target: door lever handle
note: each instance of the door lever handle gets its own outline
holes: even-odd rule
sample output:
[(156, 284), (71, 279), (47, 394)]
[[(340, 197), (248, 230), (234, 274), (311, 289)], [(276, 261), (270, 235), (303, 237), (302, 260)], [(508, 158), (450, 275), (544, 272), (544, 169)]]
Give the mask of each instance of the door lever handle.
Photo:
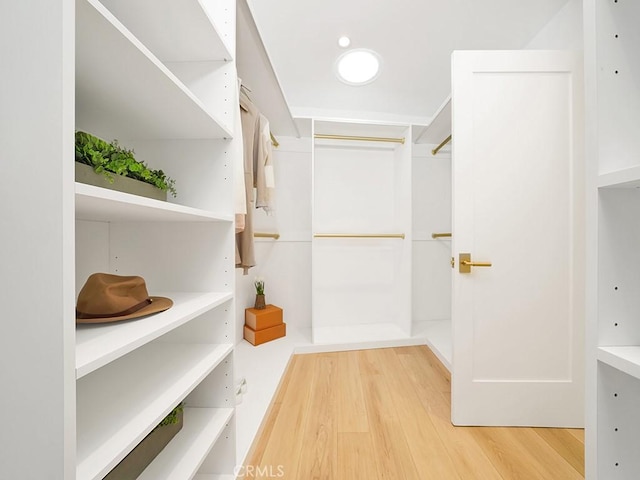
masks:
[(493, 263), (487, 262), (471, 262), (471, 253), (459, 253), (459, 273), (471, 273), (471, 267), (491, 267)]

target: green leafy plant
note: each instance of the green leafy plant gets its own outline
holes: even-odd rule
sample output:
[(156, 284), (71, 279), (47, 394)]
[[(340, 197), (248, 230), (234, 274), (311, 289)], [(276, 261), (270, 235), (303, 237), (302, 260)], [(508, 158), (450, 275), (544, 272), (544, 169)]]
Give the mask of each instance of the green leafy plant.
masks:
[(263, 278), (259, 277), (257, 277), (254, 282), (254, 287), (255, 285), (257, 295), (264, 295), (264, 287), (265, 283)]
[(169, 177), (161, 170), (152, 170), (145, 163), (135, 159), (133, 150), (126, 149), (120, 146), (116, 140), (110, 143), (85, 132), (77, 131), (75, 135), (75, 161), (91, 166), (95, 172), (103, 175), (113, 184), (113, 174), (122, 175), (151, 184), (163, 191), (168, 191), (175, 197), (177, 193), (175, 187), (175, 181)]
[(179, 419), (179, 415), (184, 409), (182, 402), (174, 408), (154, 429), (157, 428), (178, 423)]

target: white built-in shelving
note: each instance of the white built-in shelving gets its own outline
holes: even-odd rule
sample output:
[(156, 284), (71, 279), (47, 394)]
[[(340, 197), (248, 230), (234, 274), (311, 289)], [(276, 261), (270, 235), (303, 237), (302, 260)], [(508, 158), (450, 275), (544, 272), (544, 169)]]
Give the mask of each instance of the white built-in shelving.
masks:
[[(76, 113), (79, 126), (89, 132), (99, 132), (108, 139), (121, 138), (161, 139), (166, 138), (216, 138), (231, 137), (230, 125), (223, 122), (221, 113), (210, 108), (193, 92), (123, 24), (97, 0), (81, 0), (76, 3)], [(146, 21), (151, 24), (152, 15)]]
[[(195, 475), (232, 476), (235, 465), (236, 431), (234, 383), (235, 307), (233, 165), (241, 150), (234, 131), (238, 109), (235, 56), (236, 0), (63, 0), (55, 2), (36, 0), (28, 4), (8, 4), (0, 17), (1, 51), (8, 70), (1, 80), (2, 104), (3, 146), (6, 156), (2, 222), (11, 255), (3, 264), (15, 281), (5, 302), (7, 343), (2, 344), (2, 382), (14, 406), (3, 443), (0, 478), (75, 480), (102, 480), (179, 402), (184, 404), (186, 424), (142, 478), (190, 479)], [(137, 159), (175, 179), (177, 196), (159, 201), (74, 182), (74, 130), (81, 130), (133, 150)], [(173, 307), (148, 317), (113, 323), (76, 325), (74, 311), (77, 295), (89, 275), (96, 272), (143, 276), (150, 295), (171, 297)]]
[(640, 297), (640, 255), (638, 247), (640, 242), (640, 137), (637, 132), (640, 127), (640, 56), (633, 54), (640, 40), (637, 24), (640, 19), (640, 3), (626, 0), (584, 0), (585, 31), (585, 55), (587, 98), (588, 161), (590, 174), (588, 181), (589, 256), (588, 285), (589, 292), (587, 340), (589, 356), (587, 372), (588, 388), (586, 443), (586, 479), (636, 479), (640, 474), (640, 460), (637, 455), (637, 446), (640, 441)]
[(126, 456), (179, 402), (185, 405), (185, 427), (143, 474), (143, 478), (191, 478), (197, 473), (230, 474), (235, 466), (235, 399), (233, 391), (234, 309), (234, 238), (232, 200), (232, 151), (233, 105), (238, 102), (233, 68), (235, 1), (212, 2), (196, 0), (141, 2), (79, 0), (76, 5), (76, 128), (109, 140), (116, 137), (124, 147), (131, 149), (152, 168), (160, 168), (176, 180), (178, 195), (167, 202), (75, 183), (76, 245), (76, 292), (90, 273), (98, 271), (144, 277), (150, 294), (169, 297), (174, 301), (172, 308), (151, 316), (124, 322), (79, 325), (76, 332), (75, 359), (76, 376), (77, 480), (100, 480)]
[(202, 382), (205, 377), (229, 355), (233, 348), (232, 344), (213, 345), (205, 344), (176, 344), (156, 343), (138, 349), (127, 356), (79, 380), (77, 388), (78, 396), (77, 412), (78, 460), (77, 479), (101, 479), (133, 448), (181, 401)]

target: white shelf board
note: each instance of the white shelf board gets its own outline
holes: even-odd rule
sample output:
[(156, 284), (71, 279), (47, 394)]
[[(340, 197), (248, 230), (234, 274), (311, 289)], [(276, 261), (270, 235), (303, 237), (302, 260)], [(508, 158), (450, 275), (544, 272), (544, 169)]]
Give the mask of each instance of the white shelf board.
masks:
[(124, 322), (78, 325), (76, 329), (76, 377), (80, 378), (113, 361), (168, 332), (186, 323), (201, 314), (216, 307), (233, 298), (233, 293), (189, 293), (179, 292), (177, 293), (162, 293), (157, 295), (169, 297), (174, 301), (174, 305), (166, 311), (147, 317)]
[(97, 480), (102, 478), (126, 456), (145, 436), (233, 350), (233, 344), (181, 344), (153, 343), (137, 349), (128, 355), (84, 377), (77, 382), (77, 480)]
[(102, 0), (103, 4), (147, 47), (163, 62), (178, 61), (209, 61), (232, 60), (232, 54), (214, 20), (200, 0), (135, 0)]
[(128, 138), (149, 139), (170, 138), (174, 139), (219, 138), (228, 138), (232, 137), (230, 129), (212, 115), (195, 95), (97, 0), (77, 0), (76, 5), (76, 121), (78, 128), (86, 130), (108, 140)]
[(274, 135), (288, 136), (300, 138), (300, 130), (293, 118), (280, 83), (254, 20), (250, 6), (246, 0), (237, 0), (237, 43), (236, 47), (237, 53), (236, 65), (239, 77), (244, 85), (251, 89), (250, 97), (257, 107), (269, 120), (270, 129)]
[(203, 222), (220, 221), (233, 222), (233, 216), (229, 214), (221, 214), (130, 194), (75, 182), (76, 193), (75, 197), (76, 219), (81, 220), (114, 222), (118, 221), (137, 222)]
[[(316, 120), (314, 123), (314, 134), (378, 137), (395, 138), (405, 138), (409, 131), (409, 125), (398, 123), (386, 123), (382, 122), (378, 123), (365, 123), (358, 121), (353, 122), (341, 120)], [(336, 143), (343, 145), (344, 141), (337, 140), (315, 139), (318, 146)], [(370, 142), (373, 146), (394, 148), (398, 146), (398, 143)], [(369, 143), (360, 141), (356, 145), (361, 145)]]
[(225, 428), (234, 413), (234, 408), (185, 408), (183, 428), (142, 473), (137, 480), (159, 480), (188, 479), (194, 476)]
[(415, 143), (424, 143), (438, 145), (450, 135), (452, 130), (451, 96), (449, 96), (439, 108), (434, 115), (430, 124), (426, 126), (418, 136), (414, 140)]
[(640, 346), (609, 346), (607, 347), (598, 347), (598, 360), (623, 372), (637, 379), (640, 379)]
[(601, 174), (598, 177), (598, 187), (603, 188), (635, 188), (640, 187), (640, 166), (637, 166), (617, 171)]

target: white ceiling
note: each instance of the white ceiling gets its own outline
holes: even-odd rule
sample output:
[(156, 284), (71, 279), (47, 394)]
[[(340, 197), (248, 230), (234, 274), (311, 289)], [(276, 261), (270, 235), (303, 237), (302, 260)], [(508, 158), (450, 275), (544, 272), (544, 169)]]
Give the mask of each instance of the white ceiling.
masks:
[[(334, 117), (407, 121), (426, 124), (450, 92), (450, 56), (453, 50), (468, 49), (522, 49), (568, 1), (565, 0), (259, 0), (249, 0), (256, 24), (294, 117)], [(336, 78), (333, 71), (335, 60), (344, 50), (336, 44), (340, 35), (348, 35), (351, 39), (351, 48), (366, 48), (376, 50), (383, 58), (382, 72), (376, 81), (368, 85), (357, 87), (345, 85)]]

